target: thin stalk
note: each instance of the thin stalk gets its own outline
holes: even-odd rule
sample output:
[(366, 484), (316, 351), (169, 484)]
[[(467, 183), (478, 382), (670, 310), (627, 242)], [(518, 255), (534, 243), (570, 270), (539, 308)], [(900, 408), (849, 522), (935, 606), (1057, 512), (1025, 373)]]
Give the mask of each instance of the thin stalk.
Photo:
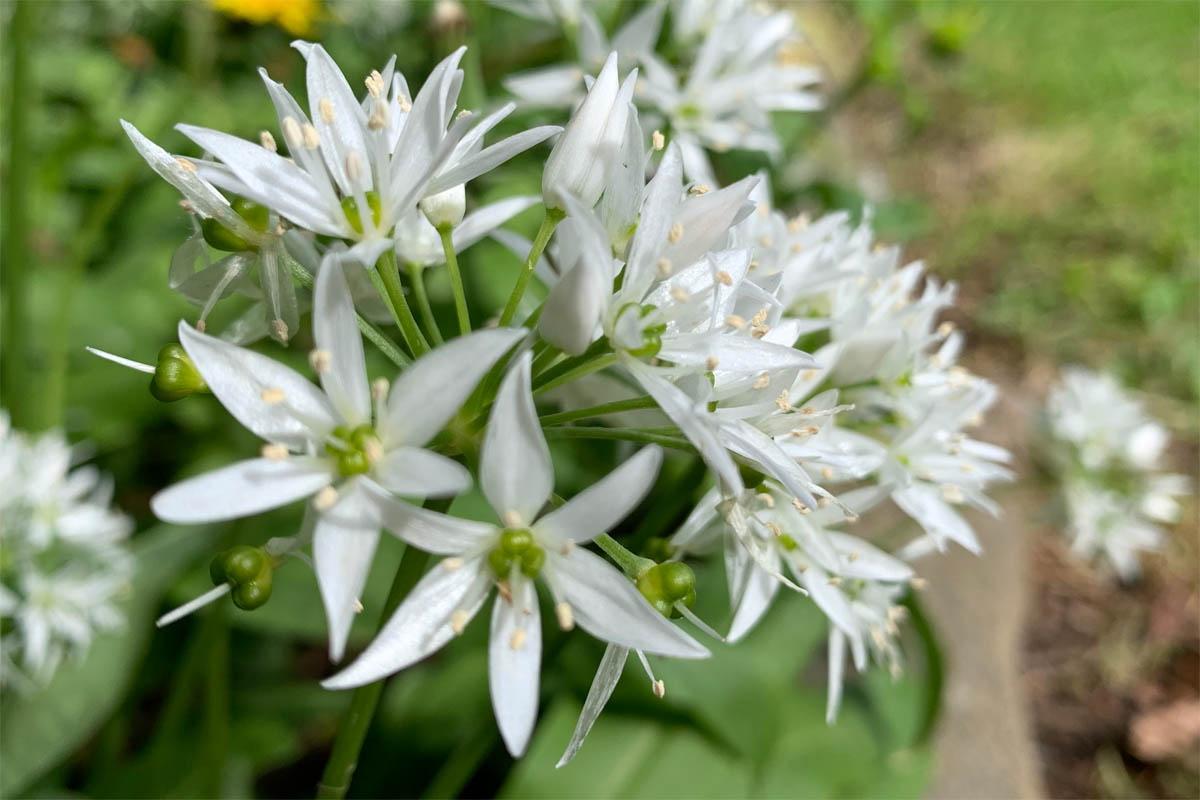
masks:
[(652, 397), (646, 396), (624, 400), (616, 401), (584, 408), (545, 415), (539, 418), (539, 422), (543, 427), (592, 418), (624, 411), (656, 408), (657, 405)]
[(460, 334), (466, 336), (472, 329), (463, 283), (452, 239), (452, 229), (450, 225), (444, 224), (437, 229), (441, 238), (447, 268), (451, 284), (459, 326)]
[(512, 293), (499, 319), (499, 325), (503, 327), (510, 324), (516, 312), (536, 265), (557, 225), (565, 216), (565, 212), (555, 208), (546, 208), (545, 215)]
[(205, 678), (205, 699), (204, 703), (205, 739), (209, 761), (208, 778), (211, 782), (210, 789), (214, 797), (223, 795), (223, 779), (227, 756), (230, 724), (229, 691), (229, 628), (226, 620), (224, 607), (217, 606), (210, 609), (205, 624), (211, 630), (207, 654), (208, 660)]
[(632, 428), (619, 428), (580, 426), (546, 427), (543, 432), (547, 439), (598, 439), (631, 441), (646, 444), (657, 444), (661, 446), (693, 453), (697, 452), (692, 444), (680, 436)]
[[(397, 366), (403, 368), (411, 363), (411, 359), (402, 352), (398, 346), (375, 326), (356, 311), (356, 318), (359, 329), (363, 336), (370, 341), (390, 360)], [(287, 261), (293, 280), (304, 288), (312, 288), (314, 280), (310, 273), (289, 257)], [(375, 270), (368, 270), (368, 274), (375, 275)], [(390, 302), (384, 297), (385, 302), (390, 306)]]
[(630, 578), (636, 580), (644, 571), (656, 565), (653, 560), (638, 556), (610, 536), (606, 533), (600, 533), (593, 540), (622, 570)]
[(429, 344), (421, 333), (400, 283), (399, 274), (394, 251), (388, 249), (379, 259), (376, 265), (376, 269), (383, 283), (386, 297), (390, 299), (392, 309), (403, 339), (414, 356), (419, 356), (430, 350)]
[(521, 325), (531, 330), (535, 328), (545, 307), (545, 302), (543, 301), (529, 316)]
[[(386, 680), (380, 680), (354, 689), (348, 709), (343, 719), (317, 790), (317, 798), (339, 800), (346, 795), (358, 763), (358, 759)], [(396, 574), (380, 620), (382, 625), (421, 577), (429, 556), (425, 552), (409, 546), (405, 550)]]
[(560, 375), (573, 369), (580, 365), (585, 363), (596, 357), (611, 352), (606, 339), (601, 339), (592, 343), (584, 353), (561, 361), (548, 368), (541, 374), (534, 373), (535, 378), (533, 384), (534, 388), (547, 381), (556, 378)]
[(531, 375), (537, 376), (555, 362), (562, 354), (557, 348), (542, 340), (534, 347), (533, 354), (533, 359), (531, 367)]
[(419, 263), (410, 261), (407, 265), (413, 289), (414, 296), (427, 333), (436, 346), (443, 343), (443, 339), (432, 310), (427, 293), (423, 275), (425, 267)]
[(462, 741), (449, 755), (423, 793), (424, 798), (451, 798), (458, 797), (480, 765), (491, 751), (496, 739), (494, 729), (489, 725), (476, 726), (473, 733)]
[(584, 363), (545, 382), (533, 390), (534, 395), (543, 393), (563, 384), (580, 378), (592, 373), (606, 368), (616, 363), (618, 356), (614, 353), (610, 353)]

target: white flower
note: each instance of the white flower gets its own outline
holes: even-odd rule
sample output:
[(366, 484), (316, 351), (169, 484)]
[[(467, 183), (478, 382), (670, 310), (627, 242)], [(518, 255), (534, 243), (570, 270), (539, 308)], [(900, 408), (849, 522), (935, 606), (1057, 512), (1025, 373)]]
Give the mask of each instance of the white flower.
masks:
[(202, 523), (246, 517), (311, 496), (316, 518), (312, 533), (313, 559), (329, 622), (331, 659), (340, 659), (382, 527), (376, 498), (392, 492), (410, 496), (444, 496), (459, 493), (471, 485), (468, 471), (456, 462), (423, 448), (457, 412), (486, 371), (524, 334), (518, 330), (493, 328), (453, 340), (412, 363), (387, 392), (386, 381), (368, 385), (362, 346), (348, 289), (339, 264), (331, 255), (320, 268), (314, 294), (313, 326), (316, 349), (309, 355), (324, 390), (277, 361), (197, 332), (180, 322), (179, 339), (215, 396), (241, 424), (267, 442), (260, 456), (183, 481), (156, 494), (150, 505), (160, 518), (174, 523)]
[(530, 392), (530, 355), (522, 354), (504, 380), (494, 405), (481, 453), (480, 484), (502, 526), (459, 519), (389, 500), (383, 506), (385, 520), (411, 545), (446, 557), (421, 580), (361, 656), (345, 670), (322, 683), (328, 688), (349, 688), (378, 680), (431, 654), (460, 632), (481, 607), (494, 585), (499, 591), (493, 607), (489, 651), (489, 673), (493, 706), (506, 747), (516, 757), (524, 752), (536, 717), (541, 643), (540, 620), (533, 578), (541, 576), (554, 599), (559, 625), (567, 630), (576, 624), (601, 640), (664, 655), (686, 658), (704, 658), (709, 652), (652, 608), (629, 580), (604, 560), (581, 546), (626, 516), (650, 489), (661, 462), (661, 450), (648, 446), (601, 481), (546, 515), (538, 515), (553, 489), (553, 468)]
[(111, 508), (111, 483), (92, 467), (71, 468), (71, 450), (58, 432), (29, 437), (11, 429), (7, 413), (0, 411), (0, 578), (0, 618), (5, 622), (0, 648), (6, 654), (0, 664), (0, 687), (32, 688), (48, 681), (61, 661), (68, 656), (83, 658), (96, 632), (113, 629), (124, 623), (115, 601), (128, 584), (133, 565), (126, 543), (133, 526), (131, 519)]

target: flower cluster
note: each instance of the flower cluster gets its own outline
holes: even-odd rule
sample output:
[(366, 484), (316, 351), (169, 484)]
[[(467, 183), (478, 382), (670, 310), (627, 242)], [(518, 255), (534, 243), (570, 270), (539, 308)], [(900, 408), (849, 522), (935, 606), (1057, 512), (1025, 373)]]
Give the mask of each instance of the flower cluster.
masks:
[(1068, 368), (1048, 397), (1045, 414), (1048, 439), (1054, 443), (1047, 456), (1061, 482), (1068, 523), (1067, 528), (1073, 551), (1085, 558), (1104, 557), (1125, 581), (1140, 575), (1139, 552), (1160, 550), (1166, 538), (1159, 524), (1177, 522), (1182, 511), (1176, 497), (1189, 493), (1191, 482), (1186, 475), (1163, 473), (1162, 460), (1170, 438), (1165, 428), (1147, 414), (1141, 402), (1125, 391), (1111, 375), (1076, 367)]
[(124, 621), (116, 602), (131, 576), (132, 562), (126, 544), (133, 522), (111, 506), (112, 485), (92, 466), (72, 468), (72, 450), (58, 433), (27, 436), (11, 429), (7, 414), (0, 411), (0, 618), (4, 627), (0, 642), (0, 687), (30, 688), (47, 682), (65, 657), (83, 657), (97, 632), (119, 627)]
[[(186, 276), (206, 310), (235, 288), (261, 297), (275, 340), (287, 343), (303, 306), (311, 304), (313, 381), (238, 343), (238, 326), (219, 339), (184, 321), (155, 366), (100, 354), (153, 375), (155, 394), (166, 401), (210, 391), (235, 419), (264, 442), (257, 456), (176, 484), (153, 497), (152, 510), (170, 523), (215, 523), (303, 501), (306, 513), (300, 532), (218, 554), (212, 565), (213, 590), (160, 619), (162, 625), (227, 594), (244, 610), (268, 602), (273, 571), (289, 558), (311, 559), (328, 622), (330, 659), (340, 661), (382, 531), (442, 560), (422, 576), (365, 651), (323, 685), (357, 688), (430, 656), (461, 632), (493, 594), (489, 651), (490, 692), (500, 732), (514, 757), (525, 752), (536, 719), (541, 656), (540, 585), (562, 630), (580, 628), (608, 645), (563, 764), (578, 750), (634, 651), (661, 696), (648, 656), (699, 659), (710, 654), (677, 619), (721, 643), (747, 635), (783, 588), (810, 597), (830, 619), (830, 718), (836, 713), (847, 649), (858, 670), (872, 657), (898, 670), (902, 596), (917, 579), (910, 561), (955, 542), (977, 552), (979, 544), (957, 505), (999, 511), (983, 490), (1009, 475), (1006, 452), (967, 436), (994, 398), (994, 387), (955, 364), (963, 336), (937, 319), (954, 293), (873, 240), (868, 219), (854, 226), (846, 214), (791, 220), (772, 208), (766, 176), (750, 176), (723, 188), (695, 179), (693, 129), (672, 123), (672, 137), (645, 136), (635, 104), (639, 78), (610, 52), (545, 159), (542, 177), (544, 220), (533, 243), (497, 226), (537, 199), (519, 198), (466, 214), (466, 182), (561, 130), (537, 127), (483, 148), (483, 137), (512, 107), (483, 118), (455, 112), (461, 50), (440, 63), (415, 97), (391, 64), (369, 76), (361, 102), (320, 45), (295, 44), (308, 61), (309, 116), (280, 85), (266, 81), (291, 158), (281, 156), (269, 131), (256, 143), (191, 125), (178, 128), (217, 160), (169, 155), (126, 124), (135, 145), (155, 170), (181, 191), (197, 222), (185, 273), (213, 247), (235, 254)], [(690, 454), (712, 474), (710, 488), (678, 531), (663, 530), (641, 556), (608, 535), (653, 490), (665, 447)], [(767, 62), (783, 32), (772, 15), (745, 27), (740, 15), (710, 29), (697, 56), (713, 102), (718, 73), (734, 83), (782, 79)], [(510, 297), (493, 325), (475, 329), (458, 272), (457, 252), (489, 231), (525, 261)], [(604, 478), (569, 499), (558, 496), (548, 439), (615, 438), (644, 446)], [(724, 549), (733, 625), (721, 635), (690, 611), (700, 588), (687, 561)], [(921, 532), (893, 554), (840, 529), (888, 498), (917, 522)], [(451, 274), (459, 335), (444, 339), (425, 297), (421, 269), (441, 262)], [(477, 482), (493, 513), (481, 522), (449, 513), (450, 499)], [(395, 379), (367, 376), (364, 336), (397, 365)], [(762, 121), (733, 94), (719, 115)], [(655, 28), (639, 58), (648, 65), (662, 9), (649, 5)], [(532, 283), (546, 290), (540, 305), (527, 290)], [(376, 325), (394, 320), (401, 341)], [(397, 264), (411, 265), (406, 287)]]

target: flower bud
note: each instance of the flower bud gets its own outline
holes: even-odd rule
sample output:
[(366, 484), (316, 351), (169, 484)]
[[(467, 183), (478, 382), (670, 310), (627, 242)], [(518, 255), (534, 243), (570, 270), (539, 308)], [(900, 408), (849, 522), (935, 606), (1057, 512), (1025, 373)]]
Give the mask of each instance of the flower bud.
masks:
[(422, 199), (419, 204), (420, 209), (430, 223), (439, 230), (444, 226), (455, 227), (461, 223), (465, 214), (465, 184), (460, 184), (454, 187)]
[(177, 401), (197, 392), (208, 392), (209, 388), (183, 347), (176, 343), (165, 345), (159, 352), (154, 374), (150, 383), (150, 392), (157, 399), (163, 402), (172, 402)]

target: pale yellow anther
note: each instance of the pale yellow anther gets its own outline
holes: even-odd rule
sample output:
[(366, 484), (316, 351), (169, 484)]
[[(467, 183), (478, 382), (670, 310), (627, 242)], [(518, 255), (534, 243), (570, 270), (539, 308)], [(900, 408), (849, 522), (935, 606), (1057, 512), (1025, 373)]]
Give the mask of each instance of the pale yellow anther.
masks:
[(662, 679), (657, 679), (652, 682), (652, 688), (653, 692), (658, 699), (663, 699), (665, 696), (665, 684)]
[(706, 194), (711, 191), (711, 187), (707, 184), (696, 184), (689, 189), (689, 193), (694, 196), (698, 196)]
[(571, 539), (565, 539), (562, 545), (560, 551), (563, 556), (569, 556), (575, 547), (575, 542)]
[(195, 328), (199, 333), (204, 333), (206, 329), (206, 321), (203, 319), (199, 319), (195, 324)]
[(941, 488), (942, 495), (947, 502), (954, 503), (960, 503), (964, 501), (964, 496), (960, 487), (953, 484), (944, 484)]
[(836, 576), (830, 576), (827, 580), (827, 584), (834, 586), (838, 586), (842, 585), (843, 581), (842, 577)]
[(652, 134), (652, 146), (654, 150), (661, 151), (665, 146), (665, 138), (661, 131), (655, 130)]
[(757, 325), (752, 327), (751, 332), (752, 337), (756, 339), (762, 339), (770, 330), (769, 326), (763, 325)]
[(709, 356), (706, 360), (706, 366), (708, 370), (715, 370), (719, 365), (719, 359), (715, 356)]
[(684, 232), (683, 227), (681, 223), (674, 223), (668, 233), (668, 241), (673, 244), (681, 240)]
[(766, 522), (765, 526), (772, 535), (779, 537), (783, 535), (782, 529), (776, 524), (771, 522)]
[(955, 327), (954, 323), (949, 321), (944, 321), (938, 326), (937, 331), (938, 335), (942, 337), (947, 337), (954, 331)]
[(304, 147), (310, 150), (315, 150), (319, 148), (320, 142), (320, 138), (315, 128), (309, 123), (305, 123), (301, 129), (303, 144)]
[(455, 635), (461, 635), (470, 620), (470, 616), (465, 610), (456, 610), (451, 614), (450, 621), (451, 629)]
[(795, 243), (790, 246), (789, 251), (792, 255), (800, 254), (803, 250), (802, 245), (798, 243)]
[(412, 107), (411, 102), (407, 97), (402, 94), (397, 94), (397, 102), (398, 106), (402, 112), (406, 113), (410, 111)]
[(767, 235), (764, 235), (759, 238), (759, 245), (763, 247), (769, 247), (772, 245), (773, 241), (771, 237)]
[(791, 407), (789, 399), (789, 393), (787, 389), (783, 389), (775, 400), (775, 404), (783, 411), (789, 411)]
[(555, 608), (555, 612), (560, 628), (564, 631), (569, 631), (573, 629), (575, 624), (573, 614), (573, 610), (569, 603), (563, 601), (556, 604)]
[(928, 586), (928, 581), (921, 577), (915, 577), (911, 579), (910, 584), (914, 589), (921, 590)]
[(770, 375), (766, 372), (762, 372), (755, 380), (751, 386), (756, 390), (766, 389), (770, 383)]
[(387, 397), (389, 389), (389, 383), (387, 379), (381, 377), (374, 380), (371, 385), (371, 391), (372, 397), (375, 402), (381, 402)]
[(810, 405), (804, 405), (799, 411), (800, 414), (805, 415), (811, 415), (815, 413), (814, 407)]
[(337, 490), (330, 486), (326, 486), (317, 493), (314, 498), (313, 503), (314, 508), (318, 511), (325, 511), (333, 507), (338, 499), (338, 494)]
[(826, 508), (832, 504), (832, 500), (827, 497), (818, 497), (817, 502), (818, 508), (822, 509)]
[(318, 111), (325, 124), (332, 124), (335, 118), (333, 102), (327, 97), (322, 97), (318, 103)]
[(732, 276), (726, 270), (718, 270), (715, 274), (716, 280), (723, 285), (727, 286), (731, 286), (733, 282)]
[(331, 353), (327, 350), (318, 348), (310, 351), (308, 357), (309, 363), (314, 372), (321, 374), (325, 373), (330, 367), (332, 359)]
[(282, 129), (286, 143), (291, 151), (297, 151), (303, 144), (303, 135), (300, 126), (295, 118), (288, 116), (283, 118), (282, 123)]
[(265, 459), (278, 462), (286, 460), (289, 455), (289, 450), (285, 445), (277, 443), (264, 444), (260, 451), (261, 456)]
[(768, 508), (773, 508), (775, 504), (774, 498), (771, 494), (763, 492), (757, 494), (757, 498)]
[(282, 220), (276, 227), (274, 231), (275, 235), (279, 236), (283, 236), (286, 232), (286, 228)]
[(186, 199), (181, 199), (179, 202), (179, 206), (186, 212), (190, 214), (195, 213), (195, 209), (192, 203)]
[(517, 628), (511, 633), (509, 644), (511, 650), (517, 651), (523, 648), (527, 640), (527, 634), (525, 630), (521, 628)]
[(797, 498), (793, 497), (791, 502), (794, 508), (801, 514), (806, 515), (811, 513), (811, 509)]
[[(824, 467), (821, 472), (822, 476), (825, 480), (832, 480), (834, 475), (833, 470), (829, 467)], [(826, 500), (828, 498), (821, 498)]]
[(678, 286), (673, 286), (670, 291), (670, 296), (678, 302), (685, 302), (689, 299), (689, 295), (685, 290)]
[(672, 268), (672, 264), (670, 260), (666, 258), (660, 258), (656, 263), (656, 268), (660, 276), (665, 278), (671, 274)]
[(808, 227), (810, 221), (807, 215), (801, 214), (788, 221), (787, 228), (789, 232), (796, 233), (801, 231)]
[(278, 318), (271, 321), (271, 326), (273, 333), (282, 343), (287, 344), (290, 334), (287, 324), (281, 319)]
[(364, 611), (364, 607), (360, 599), (355, 598), (353, 606), (353, 610), (356, 615)]
[(757, 206), (756, 210), (759, 216), (764, 219), (768, 217), (770, 212), (770, 205), (766, 202), (759, 202)]
[(467, 118), (471, 116), (473, 112), (467, 109), (462, 109), (455, 117), (456, 120), (461, 120)]
[(184, 170), (193, 173), (197, 171), (196, 165), (191, 161), (185, 158), (176, 156), (175, 160)]
[(876, 626), (872, 626), (870, 629), (870, 634), (875, 644), (881, 649), (886, 649), (887, 645), (886, 639), (883, 634), (880, 628)]
[(751, 324), (755, 326), (764, 325), (770, 311), (766, 308), (761, 308), (751, 320)]
[(858, 551), (851, 551), (847, 556), (847, 559), (851, 564), (861, 558), (861, 553)]
[(504, 512), (501, 518), (507, 528), (518, 528), (522, 527), (522, 518), (519, 512), (512, 510)]
[(277, 405), (285, 401), (285, 394), (283, 390), (277, 387), (270, 387), (262, 390), (260, 394), (260, 398), (266, 405)]
[(803, 380), (808, 381), (812, 380), (816, 378), (818, 373), (816, 370), (809, 369), (802, 372), (801, 376)]
[(346, 155), (345, 162), (345, 167), (347, 176), (352, 182), (356, 183), (361, 179), (363, 170), (361, 158), (357, 151), (351, 151)]
[(464, 559), (457, 557), (451, 557), (443, 560), (441, 563), (442, 568), (448, 572), (452, 572), (462, 568), (465, 563)]
[(859, 517), (855, 515), (845, 517), (844, 522), (849, 525), (856, 525), (859, 521)]
[(374, 104), (371, 114), (368, 120), (368, 129), (374, 131), (383, 129), (388, 126), (390, 119), (390, 114), (389, 105), (382, 100), (377, 100)]
[(379, 97), (384, 89), (384, 81), (382, 76), (378, 70), (372, 70), (370, 74), (364, 81), (369, 93), (373, 97)]
[(385, 456), (385, 451), (380, 441), (373, 436), (367, 439), (363, 446), (363, 452), (369, 464), (373, 466), (381, 462)]
[(745, 319), (737, 315), (730, 315), (725, 317), (724, 324), (737, 329), (744, 329), (746, 325)]
[(265, 149), (271, 152), (277, 152), (277, 144), (272, 134), (266, 130), (261, 131), (259, 136), (261, 146)]
[(820, 429), (816, 426), (809, 425), (807, 426), (803, 426), (795, 429), (795, 433), (801, 435), (810, 436), (819, 433)]

